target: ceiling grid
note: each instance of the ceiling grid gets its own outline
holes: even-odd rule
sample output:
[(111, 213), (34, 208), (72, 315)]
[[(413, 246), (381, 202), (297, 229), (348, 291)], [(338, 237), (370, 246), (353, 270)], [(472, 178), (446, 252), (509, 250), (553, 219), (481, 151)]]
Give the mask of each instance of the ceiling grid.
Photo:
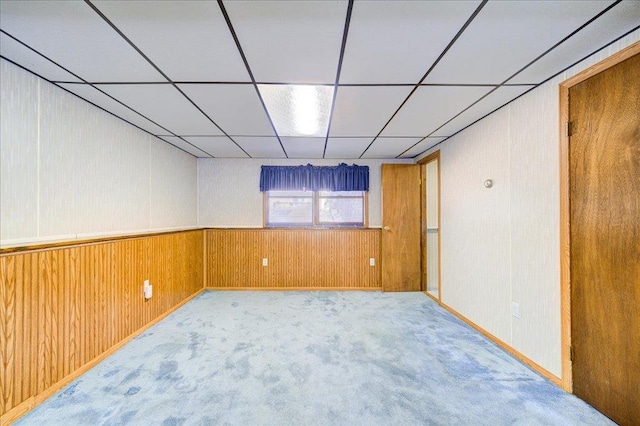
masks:
[[(414, 158), (640, 27), (640, 2), (635, 0), (515, 1), (477, 0), (416, 2), (383, 0), (289, 1), (274, 0), (132, 1), (89, 0), (64, 2), (0, 1), (0, 57), (46, 80), (154, 136), (196, 157), (237, 158)], [(273, 114), (259, 89), (264, 86), (302, 86), (332, 87), (327, 123), (322, 135), (279, 134)]]

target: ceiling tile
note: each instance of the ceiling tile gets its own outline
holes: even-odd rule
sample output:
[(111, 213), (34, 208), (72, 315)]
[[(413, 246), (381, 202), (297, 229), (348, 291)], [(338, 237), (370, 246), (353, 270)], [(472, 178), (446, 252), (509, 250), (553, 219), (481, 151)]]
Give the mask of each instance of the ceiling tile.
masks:
[(491, 90), (491, 87), (463, 86), (420, 86), (382, 133), (383, 136), (427, 136), (453, 116), (467, 107)]
[(280, 137), (289, 158), (323, 158), (323, 155), (325, 143), (325, 138), (313, 137)]
[(177, 85), (226, 132), (231, 135), (262, 136), (275, 136), (270, 123), (253, 85), (222, 85), (192, 84)]
[(97, 85), (102, 90), (174, 133), (178, 135), (222, 135), (221, 131), (199, 111), (182, 95), (171, 84), (134, 84), (128, 85), (115, 84), (111, 85)]
[(357, 87), (347, 87), (338, 87), (335, 106), (331, 123), (331, 136), (368, 136), (375, 137), (413, 88), (412, 86), (388, 87), (377, 86)]
[(422, 138), (390, 138), (378, 137), (362, 157), (363, 158), (375, 158), (390, 159), (394, 158), (420, 140)]
[(277, 137), (251, 137), (239, 136), (233, 138), (242, 148), (250, 154), (252, 158), (285, 158), (285, 155), (279, 142)]
[(194, 1), (171, 2), (167, 1), (94, 1), (95, 5), (140, 49), (166, 74), (174, 81), (251, 81), (244, 64), (222, 14), (216, 2)]
[(201, 137), (185, 137), (186, 140), (204, 151), (217, 158), (248, 158), (248, 155), (244, 152), (229, 138), (225, 136), (205, 136)]
[(603, 46), (636, 27), (640, 24), (640, 3), (636, 0), (625, 0), (617, 5), (572, 37), (513, 78), (509, 83), (540, 83), (570, 65), (592, 53)]
[(497, 89), (472, 107), (436, 131), (435, 134), (441, 136), (450, 136), (479, 119), (531, 89), (531, 86), (506, 86)]
[(154, 134), (167, 134), (166, 130), (160, 127), (123, 105), (88, 84), (76, 84), (58, 83), (58, 85), (68, 90), (86, 100), (95, 104), (132, 123)]
[(417, 83), (474, 11), (480, 3), (479, 1), (361, 1), (354, 4), (340, 79), (340, 83)]
[(2, 0), (2, 18), (0, 25), (2, 29), (44, 55), (90, 82), (103, 81), (164, 81), (161, 75), (94, 11), (86, 3), (78, 1), (10, 1)]
[(410, 149), (405, 153), (401, 155), (401, 158), (412, 158), (422, 153), (432, 147), (446, 138), (444, 137), (430, 137), (425, 139)]
[(82, 81), (63, 69), (19, 43), (3, 33), (0, 33), (0, 51), (2, 56), (18, 64), (27, 69), (37, 73), (42, 77), (50, 81), (63, 81), (78, 82)]
[(577, 4), (571, 1), (491, 1), (485, 6), (424, 82), (431, 83), (482, 83), (499, 84), (606, 7), (612, 1), (584, 1)]
[(197, 157), (202, 158), (210, 158), (211, 156), (209, 154), (177, 137), (171, 136), (162, 136), (161, 138), (169, 143), (182, 149), (187, 152), (188, 152)]
[(261, 82), (310, 83), (312, 84), (334, 83), (336, 74), (347, 8), (347, 1), (288, 1), (284, 2), (268, 1), (229, 1), (224, 3), (256, 81)]
[(325, 158), (359, 158), (360, 155), (372, 141), (374, 137), (360, 138), (352, 138), (330, 137), (327, 143), (327, 149), (325, 154)]

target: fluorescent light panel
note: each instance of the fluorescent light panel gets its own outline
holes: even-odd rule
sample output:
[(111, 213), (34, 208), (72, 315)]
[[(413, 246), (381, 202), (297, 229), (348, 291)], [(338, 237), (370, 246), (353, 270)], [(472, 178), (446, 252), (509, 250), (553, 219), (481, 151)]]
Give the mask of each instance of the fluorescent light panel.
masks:
[(279, 136), (300, 136), (307, 137), (311, 136), (322, 137), (326, 136), (329, 121), (329, 117), (334, 90), (334, 86), (296, 85), (257, 85)]

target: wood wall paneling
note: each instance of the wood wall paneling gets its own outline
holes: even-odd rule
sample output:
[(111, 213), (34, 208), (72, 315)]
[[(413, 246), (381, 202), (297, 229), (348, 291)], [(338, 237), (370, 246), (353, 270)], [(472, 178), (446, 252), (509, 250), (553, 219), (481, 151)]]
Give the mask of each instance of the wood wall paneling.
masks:
[[(207, 238), (206, 279), (206, 286), (214, 288), (251, 288), (276, 289), (280, 288), (321, 289), (380, 289), (379, 256), (379, 230), (372, 229), (360, 230), (260, 229), (212, 229), (206, 231)], [(369, 266), (369, 258), (376, 258), (376, 266)], [(268, 266), (262, 266), (262, 258), (268, 258)]]
[[(202, 275), (203, 231), (199, 230), (58, 248), (0, 254), (0, 389), (0, 412), (2, 423), (9, 422), (25, 412), (35, 404), (58, 389), (64, 382), (128, 337), (202, 289)], [(154, 287), (153, 297), (145, 302), (142, 295), (143, 281), (148, 278)]]
[[(12, 421), (86, 370), (132, 335), (147, 326), (202, 289), (204, 281), (208, 287), (235, 288), (380, 289), (379, 230), (272, 230), (257, 229), (253, 230), (201, 230), (77, 244), (0, 254), (1, 301), (0, 310), (0, 378), (1, 382), (0, 411), (2, 423)], [(152, 299), (145, 301), (142, 296), (142, 285), (146, 278), (154, 286)], [(376, 258), (376, 266), (369, 266), (369, 258)], [(268, 258), (268, 267), (262, 267), (262, 258)]]

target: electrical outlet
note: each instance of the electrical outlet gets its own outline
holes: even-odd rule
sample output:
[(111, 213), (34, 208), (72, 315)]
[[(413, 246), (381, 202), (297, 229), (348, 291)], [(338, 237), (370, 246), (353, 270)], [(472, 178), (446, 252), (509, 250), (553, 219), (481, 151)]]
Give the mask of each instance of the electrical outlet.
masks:
[(520, 310), (519, 303), (513, 302), (512, 303), (512, 316), (519, 319), (520, 317)]
[(375, 266), (375, 258), (370, 258), (370, 262), (369, 263), (371, 267)]
[(148, 279), (144, 281), (143, 288), (143, 296), (145, 300), (150, 299), (152, 296), (152, 292), (153, 288)]
[(267, 267), (268, 265), (268, 258), (263, 258), (262, 261), (262, 265), (263, 267)]

